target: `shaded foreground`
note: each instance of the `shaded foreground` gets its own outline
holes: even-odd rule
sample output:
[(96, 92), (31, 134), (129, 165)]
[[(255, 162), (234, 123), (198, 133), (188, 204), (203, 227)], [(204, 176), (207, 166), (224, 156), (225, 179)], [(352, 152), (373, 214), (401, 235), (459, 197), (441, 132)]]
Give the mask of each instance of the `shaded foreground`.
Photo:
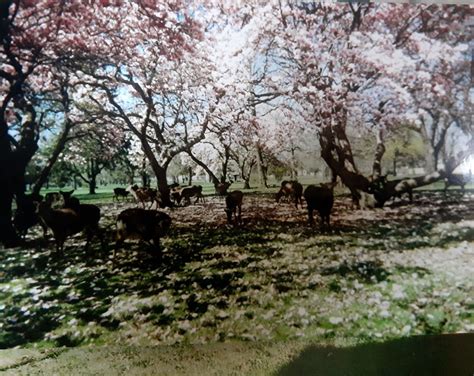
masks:
[[(98, 244), (93, 244), (97, 256), (89, 259), (83, 252), (84, 239), (81, 235), (67, 241), (64, 257), (55, 256), (51, 243), (41, 244), (31, 235), (27, 248), (3, 250), (0, 254), (0, 347), (42, 347), (121, 343), (125, 345), (192, 344), (239, 340), (290, 340), (301, 338), (320, 343), (331, 343), (338, 340), (364, 342), (424, 334), (470, 332), (474, 331), (474, 205), (471, 192), (461, 196), (454, 193), (446, 198), (439, 192), (418, 192), (413, 206), (395, 204), (386, 208), (370, 211), (352, 210), (348, 199), (337, 197), (332, 218), (332, 231), (321, 231), (306, 225), (306, 212), (289, 204), (276, 204), (271, 196), (245, 196), (243, 207), (243, 226), (227, 226), (223, 198), (209, 198), (205, 203), (168, 211), (173, 220), (171, 234), (163, 240), (164, 252), (161, 262), (144, 250), (148, 246), (130, 242), (118, 253), (116, 267), (111, 263), (111, 250), (102, 253)], [(105, 217), (101, 221), (111, 243), (116, 213), (133, 205), (121, 203), (101, 206)]]
[(291, 341), (284, 343), (240, 343), (236, 342), (205, 345), (142, 347), (125, 347), (111, 346), (55, 350), (39, 352), (20, 350), (8, 350), (0, 351), (0, 373), (7, 375), (138, 375), (275, 375), (281, 376), (304, 375), (337, 376), (344, 375), (365, 376), (392, 375), (443, 376), (472, 375), (474, 371), (474, 334), (457, 334), (453, 335), (423, 336), (392, 341), (381, 344), (374, 343), (350, 347), (318, 346), (299, 341)]

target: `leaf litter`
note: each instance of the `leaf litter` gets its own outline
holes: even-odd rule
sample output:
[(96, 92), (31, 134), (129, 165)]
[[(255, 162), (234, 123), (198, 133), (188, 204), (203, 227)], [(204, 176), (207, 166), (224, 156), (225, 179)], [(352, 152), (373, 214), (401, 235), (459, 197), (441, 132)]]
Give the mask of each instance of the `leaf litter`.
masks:
[[(40, 241), (39, 229), (30, 232), (24, 248), (4, 250), (0, 256), (1, 277), (0, 282), (0, 348), (67, 346), (108, 343), (147, 344), (201, 343), (232, 340), (281, 340), (304, 337), (323, 341), (334, 337), (355, 338), (360, 341), (377, 340), (420, 334), (464, 332), (474, 330), (474, 222), (472, 193), (447, 199), (437, 192), (418, 193), (414, 205), (393, 204), (377, 210), (353, 210), (348, 198), (337, 197), (330, 231), (306, 225), (306, 210), (287, 203), (277, 204), (271, 195), (249, 195), (244, 198), (242, 226), (227, 225), (223, 198), (208, 197), (205, 203), (167, 210), (173, 220), (172, 231), (162, 241), (164, 252), (162, 260), (157, 260), (148, 244), (130, 241), (119, 251), (116, 266), (111, 262), (112, 245), (104, 252), (94, 243), (94, 257), (89, 257), (83, 253), (84, 235), (68, 239), (63, 257), (55, 255), (53, 243)], [(113, 244), (114, 219), (120, 211), (134, 205), (129, 203), (100, 205), (105, 217), (100, 221), (109, 244)]]

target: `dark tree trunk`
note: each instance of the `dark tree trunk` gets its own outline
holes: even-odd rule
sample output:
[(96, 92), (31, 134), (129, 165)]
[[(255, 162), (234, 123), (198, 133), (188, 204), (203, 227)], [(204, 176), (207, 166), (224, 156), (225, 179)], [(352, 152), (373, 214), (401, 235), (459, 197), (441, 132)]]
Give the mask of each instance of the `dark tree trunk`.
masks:
[(145, 187), (149, 186), (149, 182), (150, 180), (148, 174), (147, 175), (146, 171), (142, 171), (141, 174), (141, 176), (142, 186)]
[(18, 245), (20, 240), (13, 227), (12, 220), (12, 207), (14, 196), (17, 202), (22, 200), (24, 196), (26, 187), (25, 180), (25, 173), (27, 165), (37, 150), (36, 127), (34, 120), (34, 112), (31, 112), (32, 120), (28, 120), (22, 126), (22, 136), (20, 142), (16, 145), (16, 149), (12, 150), (10, 137), (8, 133), (6, 124), (0, 124), (0, 242), (8, 247)]
[(12, 206), (14, 194), (14, 187), (13, 183), (14, 177), (11, 170), (11, 157), (12, 153), (9, 140), (5, 135), (0, 135), (0, 230), (0, 242), (4, 244), (7, 247), (16, 245), (20, 240), (13, 227), (12, 220)]
[[(142, 187), (147, 187), (149, 184), (148, 173), (147, 175), (146, 168), (146, 161), (148, 156), (146, 152), (145, 151), (145, 155), (143, 159), (142, 164), (141, 173)], [(149, 146), (148, 147), (150, 150), (151, 156), (154, 160), (154, 158), (153, 154)], [(143, 141), (142, 144), (143, 146)]]
[(89, 190), (89, 194), (94, 195), (96, 194), (96, 189), (97, 185), (96, 180), (96, 176), (91, 176), (89, 181), (88, 184)]
[(250, 158), (250, 161), (248, 161), (248, 157), (246, 157), (237, 165), (239, 165), (241, 177), (244, 183), (244, 185), (243, 189), (251, 189), (250, 184), (250, 179), (253, 168), (256, 162), (255, 163), (255, 158)]
[(228, 165), (230, 158), (230, 147), (228, 146), (224, 146), (224, 153), (222, 167), (221, 183), (225, 183), (227, 180), (228, 169)]
[(194, 156), (190, 150), (187, 150), (187, 153), (194, 162), (200, 166), (205, 170), (214, 186), (215, 186), (219, 185), (220, 181), (215, 174), (211, 171), (207, 165), (200, 160)]
[(174, 206), (170, 198), (170, 191), (168, 187), (167, 180), (167, 165), (161, 166), (157, 160), (150, 145), (147, 141), (145, 137), (142, 137), (141, 140), (142, 147), (146, 157), (149, 162), (157, 180), (158, 188), (161, 197), (161, 207), (172, 207)]
[[(333, 173), (340, 177), (343, 184), (353, 191), (360, 190), (368, 192), (369, 188), (369, 180), (359, 173), (355, 165), (347, 138), (343, 126), (335, 126), (333, 130), (329, 125), (323, 125), (320, 130), (319, 138), (321, 149), (321, 155), (330, 168)], [(339, 146), (341, 145), (346, 145), (343, 147)]]
[[(451, 158), (447, 163), (444, 171), (439, 171), (423, 176), (413, 178), (388, 181), (381, 177), (371, 181), (358, 172), (354, 162), (347, 137), (345, 133), (344, 125), (340, 122), (330, 124), (324, 124), (320, 126), (319, 139), (321, 147), (321, 155), (333, 172), (337, 174), (345, 185), (350, 189), (354, 199), (356, 200), (360, 198), (359, 190), (373, 195), (376, 201), (376, 205), (380, 207), (391, 197), (405, 193), (410, 193), (414, 188), (430, 184), (443, 178), (454, 170), (460, 162), (470, 153), (469, 150), (457, 154), (455, 158)], [(472, 140), (470, 147), (473, 147), (474, 140)]]
[(104, 165), (102, 165), (95, 159), (92, 158), (87, 161), (87, 165), (86, 178), (79, 170), (75, 170), (76, 176), (85, 182), (88, 186), (89, 194), (96, 194), (97, 182), (97, 177), (100, 173), (104, 167)]
[(162, 167), (161, 167), (156, 171), (154, 171), (156, 176), (158, 185), (158, 189), (160, 193), (161, 201), (161, 206), (164, 207), (172, 207), (173, 205), (170, 198), (170, 191), (167, 182), (167, 169)]
[(14, 192), (13, 182), (14, 178), (12, 168), (11, 170), (12, 156), (12, 150), (8, 133), (8, 126), (4, 123), (3, 119), (0, 119), (1, 123), (0, 144), (0, 230), (0, 241), (6, 246), (13, 245), (19, 241), (19, 238), (13, 228), (12, 221), (12, 207)]
[(193, 169), (190, 167), (188, 167), (188, 178), (187, 185), (191, 186), (192, 184), (193, 173)]

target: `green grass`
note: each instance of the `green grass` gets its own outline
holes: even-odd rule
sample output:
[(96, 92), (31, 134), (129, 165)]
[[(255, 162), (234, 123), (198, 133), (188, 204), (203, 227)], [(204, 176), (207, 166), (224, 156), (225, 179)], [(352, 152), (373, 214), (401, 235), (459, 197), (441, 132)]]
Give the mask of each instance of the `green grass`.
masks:
[[(109, 184), (111, 185), (103, 185), (96, 189), (96, 195), (90, 195), (87, 187), (80, 187), (75, 189), (74, 196), (78, 197), (81, 200), (88, 201), (91, 203), (108, 203), (112, 202), (114, 188), (121, 185)], [(268, 180), (269, 188), (260, 188), (256, 182), (251, 182), (251, 189), (243, 189), (243, 182), (236, 182), (232, 184), (229, 190), (242, 190), (247, 194), (254, 193), (272, 194), (276, 192), (280, 185), (280, 181)], [(215, 195), (215, 190), (212, 183), (205, 181), (193, 181), (193, 184), (203, 186), (203, 195)], [(440, 191), (444, 190), (444, 182), (440, 181), (425, 186), (414, 189), (419, 192), (432, 190), (435, 191)], [(305, 187), (311, 184), (319, 184), (313, 176), (303, 176), (298, 179)], [(337, 186), (335, 191), (336, 195), (346, 195), (349, 193), (347, 189), (338, 187)], [(44, 195), (49, 192), (56, 192), (60, 190), (58, 187), (51, 187), (48, 189), (44, 189), (40, 192)], [(465, 188), (466, 190), (470, 190), (474, 189), (474, 183), (468, 183)], [(448, 190), (458, 191), (461, 188), (452, 186)], [(64, 187), (60, 189), (66, 191), (72, 190), (74, 187)]]
[[(64, 256), (51, 251), (52, 243), (42, 243), (38, 235), (33, 235), (22, 248), (5, 250), (0, 253), (0, 348), (70, 346), (113, 343), (136, 344), (181, 344), (241, 340), (288, 341), (300, 338), (323, 343), (340, 340), (378, 341), (418, 334), (448, 333), (469, 330), (474, 324), (472, 292), (472, 243), (474, 239), (472, 194), (445, 196), (437, 190), (416, 193), (416, 205), (395, 206), (371, 211), (351, 211), (348, 199), (337, 198), (332, 232), (307, 227), (304, 209), (295, 210), (290, 204), (278, 204), (268, 195), (245, 195), (244, 226), (225, 226), (222, 198), (211, 198), (202, 204), (168, 210), (173, 219), (172, 231), (162, 242), (165, 249), (163, 259), (159, 260), (145, 250), (150, 247), (129, 242), (119, 253), (115, 267), (111, 261), (111, 249), (102, 251), (96, 241), (93, 255), (84, 255), (82, 236), (68, 239)], [(117, 214), (126, 204), (102, 205), (104, 216), (101, 221), (108, 244), (113, 244), (113, 225)], [(103, 190), (92, 198), (79, 191), (80, 199), (103, 203), (111, 199), (111, 192)]]

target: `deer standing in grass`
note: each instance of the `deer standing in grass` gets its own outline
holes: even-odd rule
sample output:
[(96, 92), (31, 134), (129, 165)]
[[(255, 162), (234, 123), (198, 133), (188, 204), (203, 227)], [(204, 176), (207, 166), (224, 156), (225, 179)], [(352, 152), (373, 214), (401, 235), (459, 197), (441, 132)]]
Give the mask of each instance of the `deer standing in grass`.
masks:
[(117, 251), (123, 244), (126, 239), (139, 239), (147, 242), (152, 241), (158, 253), (158, 257), (161, 257), (160, 239), (167, 234), (171, 224), (171, 218), (166, 213), (154, 210), (149, 210), (138, 208), (133, 208), (122, 211), (117, 218), (117, 239), (113, 255), (113, 259), (115, 260)]
[(282, 196), (288, 197), (294, 201), (296, 209), (299, 202), (302, 206), (302, 202), (303, 186), (299, 182), (295, 181), (282, 181), (280, 190), (276, 193), (276, 202), (279, 202)]
[(321, 227), (324, 227), (325, 223), (327, 224), (328, 228), (330, 228), (330, 216), (334, 201), (334, 197), (333, 190), (335, 183), (331, 183), (327, 184), (322, 184), (319, 186), (314, 185), (310, 185), (305, 189), (304, 194), (305, 199), (307, 203), (308, 215), (308, 221), (310, 225), (314, 225), (313, 211), (316, 210), (318, 211), (321, 218)]
[(191, 204), (191, 197), (196, 197), (196, 199), (194, 203), (195, 205), (200, 199), (203, 203), (204, 201), (204, 197), (202, 194), (202, 186), (198, 185), (195, 185), (191, 187), (186, 187), (179, 190), (175, 190), (172, 194), (178, 205), (180, 204), (182, 199), (184, 198), (184, 202), (186, 206)]
[(241, 224), (242, 222), (241, 213), (241, 209), (243, 198), (243, 194), (240, 190), (236, 190), (227, 194), (225, 199), (226, 205), (225, 211), (227, 216), (228, 223), (232, 223), (232, 215), (234, 215), (235, 222)]

